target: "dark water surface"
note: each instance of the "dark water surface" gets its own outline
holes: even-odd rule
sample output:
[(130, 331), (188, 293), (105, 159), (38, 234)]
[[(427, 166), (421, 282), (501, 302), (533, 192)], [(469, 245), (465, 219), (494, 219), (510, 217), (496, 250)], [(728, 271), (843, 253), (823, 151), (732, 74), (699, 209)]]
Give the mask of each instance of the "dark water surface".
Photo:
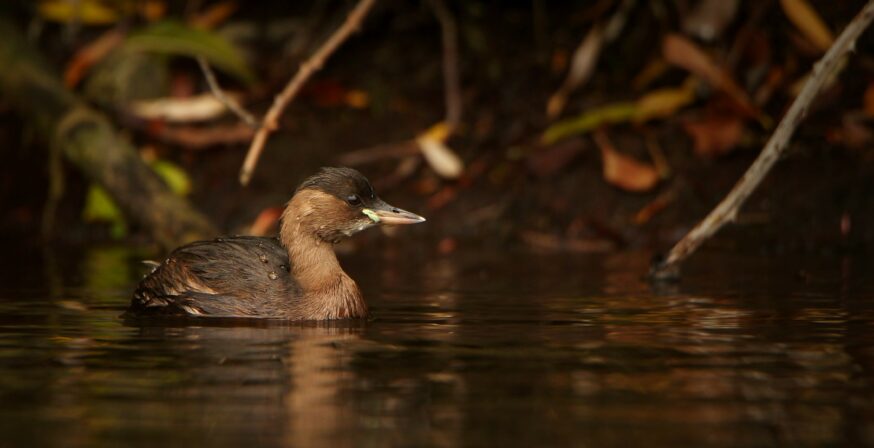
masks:
[(355, 325), (293, 325), (274, 323), (241, 326), (151, 322), (133, 325), (118, 319), (143, 268), (134, 261), (140, 256), (122, 248), (98, 248), (72, 254), (34, 253), (5, 258), (0, 289), (0, 446), (518, 446), (693, 445), (697, 446), (874, 445), (874, 283), (866, 257), (741, 256), (712, 253), (697, 256), (682, 283), (654, 289), (641, 279), (649, 260), (646, 254), (548, 256), (514, 253), (494, 255), (458, 254), (448, 257), (388, 251), (344, 257), (341, 261), (365, 292), (375, 319)]

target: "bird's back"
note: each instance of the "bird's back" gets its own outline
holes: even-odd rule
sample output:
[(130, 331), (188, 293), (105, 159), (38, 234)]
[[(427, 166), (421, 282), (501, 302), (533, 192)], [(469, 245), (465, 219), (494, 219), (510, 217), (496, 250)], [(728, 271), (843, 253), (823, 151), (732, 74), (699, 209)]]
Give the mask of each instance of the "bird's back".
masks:
[(195, 242), (178, 248), (140, 282), (127, 313), (135, 315), (164, 314), (258, 317), (285, 316), (300, 298), (301, 291), (290, 272), (290, 265), (286, 249), (274, 238), (235, 236)]

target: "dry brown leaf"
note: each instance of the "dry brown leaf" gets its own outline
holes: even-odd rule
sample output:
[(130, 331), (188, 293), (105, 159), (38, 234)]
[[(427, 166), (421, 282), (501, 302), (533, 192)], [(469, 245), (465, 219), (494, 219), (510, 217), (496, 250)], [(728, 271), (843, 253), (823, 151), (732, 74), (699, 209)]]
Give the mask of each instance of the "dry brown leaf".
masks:
[(626, 191), (637, 192), (644, 192), (652, 189), (659, 182), (659, 176), (656, 169), (652, 166), (638, 161), (631, 157), (620, 153), (615, 149), (604, 131), (600, 129), (594, 133), (594, 139), (602, 154), (602, 164), (603, 176), (607, 182)]
[(668, 62), (685, 69), (701, 78), (712, 86), (725, 92), (746, 112), (753, 116), (760, 117), (760, 113), (751, 102), (745, 91), (737, 85), (729, 74), (715, 63), (706, 53), (693, 42), (683, 36), (676, 34), (669, 34), (664, 38), (662, 48), (663, 55)]
[(574, 159), (576, 155), (585, 148), (582, 138), (572, 138), (541, 148), (529, 156), (526, 161), (528, 167), (533, 173), (539, 177), (546, 177), (554, 175)]
[(193, 27), (204, 29), (213, 29), (227, 20), (236, 10), (238, 5), (236, 1), (223, 1), (211, 5), (204, 11), (193, 17), (188, 20), (188, 24)]
[(604, 42), (602, 27), (599, 25), (594, 25), (574, 53), (569, 71), (567, 77), (561, 87), (550, 97), (547, 107), (547, 114), (549, 118), (554, 118), (561, 114), (566, 104), (568, 96), (577, 88), (589, 79), (594, 69)]
[(631, 85), (633, 89), (637, 91), (642, 90), (649, 86), (650, 84), (663, 75), (670, 69), (670, 65), (667, 64), (665, 60), (660, 57), (651, 60), (632, 80)]
[(865, 149), (870, 148), (871, 143), (874, 138), (874, 132), (866, 125), (867, 115), (852, 113), (848, 113), (842, 119), (841, 126), (831, 129), (826, 135), (827, 140), (830, 144), (841, 145), (851, 149)]
[(125, 33), (117, 29), (112, 29), (105, 32), (100, 36), (86, 45), (80, 48), (73, 56), (66, 66), (64, 73), (64, 82), (66, 87), (71, 88), (75, 87), (81, 80), (90, 68), (105, 57), (114, 49), (123, 42)]
[(686, 132), (692, 137), (694, 144), (694, 151), (698, 156), (712, 158), (728, 153), (737, 147), (743, 134), (744, 124), (741, 118), (734, 116), (710, 116), (698, 120), (685, 122), (683, 126)]
[(647, 223), (657, 214), (666, 208), (672, 203), (675, 197), (675, 194), (673, 190), (669, 190), (662, 193), (638, 211), (633, 218), (633, 222), (637, 225), (643, 225)]
[(445, 143), (449, 135), (449, 128), (445, 122), (440, 122), (429, 129), (418, 137), (416, 141), (419, 146), (425, 159), (434, 171), (442, 177), (450, 179), (458, 178), (462, 173), (465, 166), (459, 156), (450, 148)]
[(149, 22), (153, 22), (161, 19), (166, 15), (167, 5), (163, 0), (144, 0), (137, 5), (141, 16)]
[(790, 20), (804, 35), (813, 44), (823, 53), (830, 48), (835, 38), (832, 33), (816, 11), (806, 0), (779, 0), (782, 8)]
[(874, 117), (874, 82), (871, 82), (866, 89), (864, 95), (864, 110), (866, 115), (870, 117)]
[(277, 224), (283, 212), (284, 208), (280, 207), (270, 207), (261, 211), (249, 229), (249, 235), (258, 236), (263, 236), (268, 234)]

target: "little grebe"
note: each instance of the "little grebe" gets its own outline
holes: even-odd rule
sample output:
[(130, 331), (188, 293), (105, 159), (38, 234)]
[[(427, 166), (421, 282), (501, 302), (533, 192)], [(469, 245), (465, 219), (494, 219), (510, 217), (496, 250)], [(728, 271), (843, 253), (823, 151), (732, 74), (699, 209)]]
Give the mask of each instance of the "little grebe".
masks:
[(362, 230), (378, 224), (411, 224), (426, 221), (423, 217), (389, 205), (377, 197), (369, 181), (357, 171), (349, 168), (323, 168), (320, 172), (307, 179), (299, 186), (282, 215), (279, 238), (243, 236), (227, 237), (192, 243), (178, 248), (138, 284), (127, 315), (169, 315), (279, 318), (293, 320), (323, 320), (366, 317), (367, 307), (356, 284), (341, 268), (333, 250), (333, 244)]

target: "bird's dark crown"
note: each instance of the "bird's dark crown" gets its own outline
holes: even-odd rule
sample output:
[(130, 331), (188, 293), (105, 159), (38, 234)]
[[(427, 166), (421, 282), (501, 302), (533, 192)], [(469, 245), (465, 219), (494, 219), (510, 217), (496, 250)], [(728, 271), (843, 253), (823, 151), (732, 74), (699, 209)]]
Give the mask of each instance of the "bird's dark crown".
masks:
[(332, 195), (344, 201), (349, 201), (351, 197), (358, 196), (361, 201), (368, 202), (371, 200), (376, 199), (376, 195), (368, 179), (356, 170), (350, 168), (340, 167), (322, 167), (319, 172), (311, 176), (302, 182), (297, 191), (308, 190), (306, 189), (318, 190)]

